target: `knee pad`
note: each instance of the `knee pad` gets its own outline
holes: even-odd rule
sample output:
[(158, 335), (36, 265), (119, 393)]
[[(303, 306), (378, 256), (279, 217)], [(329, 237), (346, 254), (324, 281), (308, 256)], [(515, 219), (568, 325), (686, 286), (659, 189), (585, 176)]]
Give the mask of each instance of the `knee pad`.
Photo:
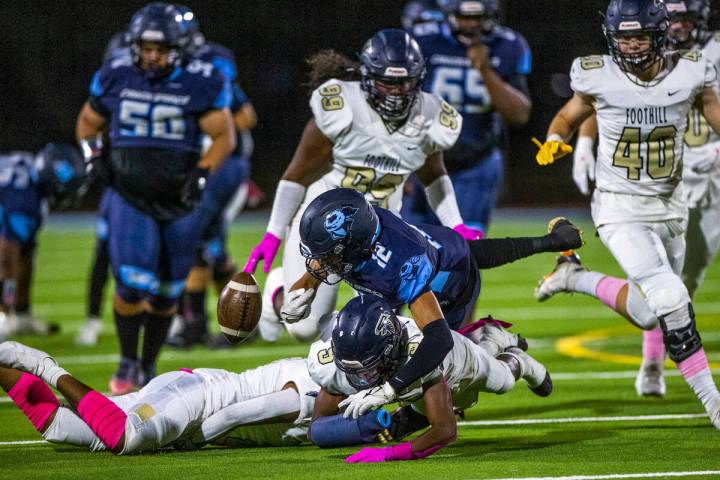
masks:
[(658, 319), (648, 304), (646, 299), (639, 287), (632, 282), (629, 282), (628, 296), (626, 305), (627, 311), (635, 324), (641, 328), (646, 330), (656, 327)]
[(688, 304), (680, 309), (658, 318), (663, 334), (663, 339), (670, 358), (677, 363), (683, 361), (702, 348), (702, 343), (699, 333), (696, 328), (695, 317), (692, 305)]
[(680, 309), (691, 302), (687, 289), (678, 275), (670, 273), (663, 273), (654, 276), (650, 279), (638, 283), (645, 293), (648, 304), (657, 317), (663, 316)]
[(289, 334), (302, 343), (309, 343), (315, 340), (320, 332), (319, 324), (320, 320), (312, 315), (298, 322), (290, 324), (286, 323), (286, 328)]

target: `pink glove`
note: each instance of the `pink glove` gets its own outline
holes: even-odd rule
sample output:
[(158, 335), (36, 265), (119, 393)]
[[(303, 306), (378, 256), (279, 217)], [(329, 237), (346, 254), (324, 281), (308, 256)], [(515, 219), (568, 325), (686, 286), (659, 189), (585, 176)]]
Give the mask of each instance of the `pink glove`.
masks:
[(412, 448), (410, 442), (406, 442), (401, 444), (392, 446), (377, 448), (364, 448), (345, 459), (345, 463), (364, 463), (379, 462), (401, 460), (411, 460), (415, 459), (412, 452)]
[(477, 240), (481, 239), (485, 237), (484, 231), (480, 230), (474, 229), (463, 224), (459, 224), (452, 229), (460, 234), (465, 240)]
[(252, 251), (242, 272), (250, 273), (254, 273), (259, 260), (264, 259), (263, 273), (268, 273), (281, 244), (283, 241), (271, 233), (266, 232), (261, 241)]

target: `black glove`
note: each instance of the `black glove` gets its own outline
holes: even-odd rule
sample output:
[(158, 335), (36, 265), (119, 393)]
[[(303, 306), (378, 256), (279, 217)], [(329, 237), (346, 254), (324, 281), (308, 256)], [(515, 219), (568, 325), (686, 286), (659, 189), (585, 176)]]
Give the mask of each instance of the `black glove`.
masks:
[(189, 174), (187, 179), (181, 190), (181, 200), (183, 204), (190, 206), (194, 206), (199, 199), (206, 185), (208, 170), (196, 166)]
[(567, 219), (563, 217), (558, 217), (549, 221), (548, 228), (548, 234), (546, 237), (551, 245), (552, 251), (562, 251), (576, 249), (583, 245), (582, 232), (580, 229)]
[(389, 431), (393, 441), (400, 441), (409, 435), (413, 433), (426, 428), (430, 425), (428, 419), (424, 416), (412, 409), (409, 404), (394, 411), (391, 417), (391, 424)]
[(88, 185), (95, 185), (102, 187), (110, 185), (112, 179), (111, 170), (104, 156), (102, 137), (92, 137), (84, 139), (80, 142), (84, 160)]

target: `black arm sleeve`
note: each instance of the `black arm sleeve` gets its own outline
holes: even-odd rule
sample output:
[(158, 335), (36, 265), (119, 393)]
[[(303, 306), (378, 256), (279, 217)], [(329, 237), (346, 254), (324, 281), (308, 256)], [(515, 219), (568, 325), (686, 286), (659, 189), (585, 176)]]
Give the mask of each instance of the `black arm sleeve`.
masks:
[(398, 394), (423, 376), (427, 374), (440, 365), (447, 354), (453, 348), (453, 341), (451, 332), (446, 321), (442, 319), (429, 323), (422, 331), (423, 337), (415, 353), (406, 364), (401, 367), (397, 372), (389, 381), (394, 390)]
[(474, 258), (479, 269), (487, 269), (501, 266), (532, 255), (538, 253), (559, 251), (563, 250), (562, 246), (556, 240), (553, 235), (547, 235), (542, 237), (534, 237), (491, 239), (474, 240), (468, 241), (471, 254)]

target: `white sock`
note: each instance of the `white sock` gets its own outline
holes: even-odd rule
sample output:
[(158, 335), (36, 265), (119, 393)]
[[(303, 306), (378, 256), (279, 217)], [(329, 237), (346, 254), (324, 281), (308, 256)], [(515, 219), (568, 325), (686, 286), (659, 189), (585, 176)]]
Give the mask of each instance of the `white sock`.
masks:
[(710, 413), (710, 409), (718, 398), (720, 397), (720, 393), (715, 385), (709, 368), (707, 368), (688, 378), (687, 377), (686, 381), (703, 405), (708, 413)]
[(596, 292), (598, 284), (606, 275), (598, 272), (582, 270), (574, 274), (569, 284), (570, 289), (580, 293), (596, 297)]

